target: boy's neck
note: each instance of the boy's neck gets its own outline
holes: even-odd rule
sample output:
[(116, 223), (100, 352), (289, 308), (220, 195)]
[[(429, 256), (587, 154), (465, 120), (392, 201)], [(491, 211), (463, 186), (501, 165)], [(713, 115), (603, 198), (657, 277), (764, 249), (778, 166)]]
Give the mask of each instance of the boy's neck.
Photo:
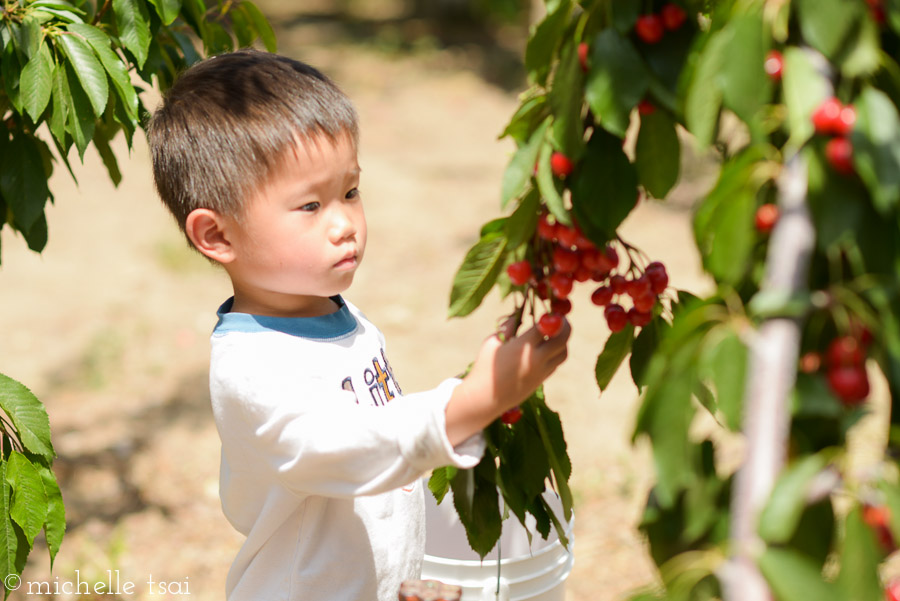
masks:
[(258, 315), (276, 317), (316, 317), (336, 312), (341, 307), (330, 297), (305, 296), (301, 297), (289, 296), (274, 298), (268, 298), (263, 301), (246, 296), (235, 290), (234, 301), (230, 311)]

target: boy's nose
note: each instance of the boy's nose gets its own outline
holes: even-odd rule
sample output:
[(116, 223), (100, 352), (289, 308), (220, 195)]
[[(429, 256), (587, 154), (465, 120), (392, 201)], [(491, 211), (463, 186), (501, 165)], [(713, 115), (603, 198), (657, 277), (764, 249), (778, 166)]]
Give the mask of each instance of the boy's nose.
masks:
[(339, 242), (345, 239), (353, 237), (356, 233), (357, 229), (355, 224), (348, 210), (341, 208), (337, 208), (333, 217), (331, 227), (331, 237), (334, 242)]

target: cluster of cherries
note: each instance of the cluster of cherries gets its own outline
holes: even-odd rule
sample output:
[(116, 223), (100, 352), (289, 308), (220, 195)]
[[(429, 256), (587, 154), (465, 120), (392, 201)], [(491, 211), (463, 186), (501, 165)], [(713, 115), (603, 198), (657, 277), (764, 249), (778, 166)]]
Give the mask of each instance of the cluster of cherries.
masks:
[(839, 173), (846, 175), (853, 173), (854, 169), (852, 160), (853, 150), (852, 144), (848, 138), (856, 121), (856, 109), (851, 105), (843, 105), (840, 100), (835, 97), (830, 97), (823, 101), (812, 114), (812, 120), (816, 133), (825, 136), (830, 136), (825, 148), (826, 159), (833, 169)]
[[(831, 340), (824, 357), (827, 382), (831, 390), (845, 406), (852, 407), (860, 404), (869, 396), (870, 386), (865, 366), (867, 348), (871, 341), (871, 333), (866, 328), (860, 328), (858, 335), (843, 335)], [(822, 366), (823, 357), (813, 350), (801, 357), (800, 366), (801, 370), (807, 373), (817, 372)]]
[(686, 21), (687, 14), (683, 8), (674, 3), (667, 3), (661, 8), (660, 12), (641, 15), (637, 19), (634, 30), (639, 39), (648, 44), (655, 44), (661, 41), (667, 31), (678, 31)]
[[(545, 213), (540, 216), (537, 226), (537, 236), (548, 244), (546, 256), (535, 266), (527, 259), (512, 263), (506, 269), (512, 285), (529, 287), (541, 300), (549, 300), (550, 310), (538, 320), (537, 327), (544, 336), (551, 337), (559, 332), (565, 315), (571, 311), (572, 306), (569, 298), (575, 283), (591, 281), (601, 283), (591, 296), (592, 303), (603, 307), (608, 327), (613, 332), (621, 331), (629, 322), (637, 328), (650, 323), (658, 297), (668, 287), (668, 276), (665, 266), (659, 262), (650, 263), (639, 275), (628, 277), (619, 270), (620, 259), (617, 250), (611, 245), (599, 248), (585, 236), (578, 226), (567, 226)], [(619, 301), (626, 295), (631, 298), (631, 307), (626, 310)]]

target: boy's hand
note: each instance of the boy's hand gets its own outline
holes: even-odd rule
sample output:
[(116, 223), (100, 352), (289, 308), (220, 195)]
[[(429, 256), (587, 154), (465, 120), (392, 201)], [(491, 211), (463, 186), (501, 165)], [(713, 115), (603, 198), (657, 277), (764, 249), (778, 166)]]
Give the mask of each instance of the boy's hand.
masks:
[(555, 337), (547, 338), (534, 326), (516, 337), (513, 320), (508, 320), (501, 327), (499, 332), (486, 340), (482, 346), (471, 370), (454, 392), (446, 409), (446, 430), (451, 443), (455, 445), (481, 430), (504, 412), (525, 400), (567, 357), (567, 341), (572, 330), (566, 320)]

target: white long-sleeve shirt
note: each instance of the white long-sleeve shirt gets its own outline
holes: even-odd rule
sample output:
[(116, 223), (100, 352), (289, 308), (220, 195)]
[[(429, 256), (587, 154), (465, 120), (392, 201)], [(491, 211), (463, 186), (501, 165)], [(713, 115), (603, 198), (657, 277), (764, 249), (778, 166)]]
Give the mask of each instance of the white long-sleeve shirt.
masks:
[(401, 580), (419, 577), (424, 551), (424, 496), (420, 477), (430, 469), (449, 464), (464, 468), (476, 466), (483, 452), (484, 440), (478, 435), (453, 449), (445, 434), (445, 407), (458, 380), (446, 380), (434, 390), (403, 396), (386, 357), (383, 334), (352, 305), (337, 297), (338, 312), (315, 318), (278, 318), (229, 312), (232, 300), (222, 305), (211, 341), (210, 387), (213, 411), (222, 443), (220, 492), (223, 510), (230, 523), (247, 537), (229, 572), (226, 584), (227, 601), (386, 601), (395, 599)]

